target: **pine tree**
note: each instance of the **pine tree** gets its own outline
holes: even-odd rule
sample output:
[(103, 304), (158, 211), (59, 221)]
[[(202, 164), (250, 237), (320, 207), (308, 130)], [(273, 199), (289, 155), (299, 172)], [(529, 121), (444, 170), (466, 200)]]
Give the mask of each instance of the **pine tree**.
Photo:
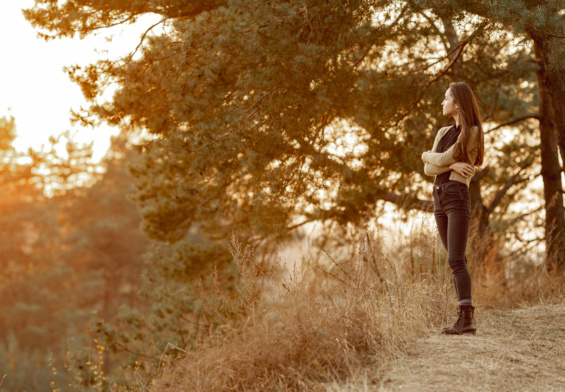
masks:
[[(558, 150), (565, 164), (565, 52), (563, 44), (565, 37), (565, 1), (559, 0), (536, 1), (532, 0), (502, 0), (493, 2), (471, 1), (463, 3), (456, 2), (440, 5), (447, 13), (460, 14), (464, 11), (501, 25), (505, 29), (534, 41), (536, 55), (539, 92), (541, 100), (539, 117), (540, 121), (542, 168), (545, 188), (544, 192), (546, 219), (545, 225), (546, 239), (546, 260), (548, 269), (561, 272), (565, 271), (565, 210), (563, 202), (562, 168), (559, 163)], [(426, 5), (438, 9), (440, 4), (430, 0)]]
[[(3, 386), (12, 390), (46, 387), (54, 376), (47, 367), (48, 352), (54, 353), (59, 365), (59, 376), (64, 371), (62, 363), (66, 353), (68, 340), (73, 338), (79, 347), (87, 338), (93, 313), (110, 322), (115, 321), (119, 310), (123, 305), (137, 306), (141, 271), (144, 266), (142, 256), (149, 242), (139, 228), (140, 217), (134, 204), (125, 198), (133, 189), (132, 178), (127, 174), (125, 157), (132, 152), (127, 149), (124, 140), (117, 139), (101, 164), (106, 170), (92, 162), (91, 146), (80, 146), (66, 135), (52, 139), (50, 144), (39, 151), (17, 152), (12, 145), (15, 135), (15, 119), (0, 118), (0, 263), (3, 273), (0, 279), (0, 370), (9, 375)], [(58, 142), (66, 146), (67, 157), (56, 154)], [(112, 364), (108, 357), (104, 365), (106, 370), (110, 370)], [(35, 376), (24, 380), (22, 374), (27, 371)]]
[[(9, 390), (36, 389), (48, 385), (53, 376), (47, 368), (47, 352), (64, 353), (64, 343), (73, 333), (80, 334), (90, 318), (90, 310), (85, 305), (97, 290), (97, 274), (92, 271), (84, 271), (79, 275), (76, 266), (64, 259), (63, 234), (59, 220), (61, 211), (59, 199), (46, 197), (46, 188), (63, 190), (68, 184), (61, 178), (74, 178), (71, 171), (58, 171), (65, 167), (70, 168), (69, 162), (57, 156), (52, 166), (48, 165), (55, 150), (52, 145), (46, 150), (20, 153), (11, 146), (15, 136), (15, 119), (1, 118), (0, 123), (0, 217), (0, 266), (3, 272), (0, 278), (0, 370), (7, 376), (3, 386)], [(83, 154), (79, 147), (76, 152)]]
[[(88, 112), (77, 114), (75, 119), (87, 124), (102, 121), (120, 125), (126, 130), (145, 129), (159, 138), (146, 143), (132, 173), (139, 179), (137, 199), (144, 218), (143, 227), (152, 238), (167, 242), (180, 241), (192, 224), (198, 224), (214, 238), (227, 238), (234, 229), (250, 240), (283, 239), (305, 223), (315, 221), (359, 224), (383, 200), (411, 208), (430, 209), (423, 185), (425, 180), (419, 155), (430, 146), (436, 129), (446, 121), (439, 117), (439, 99), (451, 80), (464, 80), (473, 85), (487, 113), (496, 107), (496, 115), (489, 118), (499, 124), (516, 119), (520, 113), (531, 119), (537, 115), (527, 102), (535, 92), (527, 88), (516, 94), (517, 86), (535, 78), (530, 45), (514, 52), (507, 50), (513, 39), (499, 33), (504, 31), (488, 19), (477, 21), (433, 2), (363, 1), (272, 1), (192, 2), (174, 1), (125, 4), (110, 0), (94, 3), (73, 0), (55, 7), (39, 0), (25, 15), (36, 26), (50, 31), (55, 36), (84, 35), (108, 25), (130, 22), (147, 11), (161, 14), (168, 33), (151, 35), (150, 28), (137, 49), (141, 57), (130, 56), (114, 62), (104, 60), (83, 69), (74, 66), (69, 72), (93, 103)], [(121, 87), (110, 102), (98, 105), (95, 99), (112, 80)], [(488, 231), (488, 218), (502, 200), (499, 196), (486, 208), (481, 231)], [(353, 151), (339, 152), (337, 144), (345, 134), (357, 145)], [(504, 180), (504, 170), (494, 174)], [(500, 189), (500, 194), (505, 197), (509, 189)], [(458, 36), (454, 25), (464, 33)]]

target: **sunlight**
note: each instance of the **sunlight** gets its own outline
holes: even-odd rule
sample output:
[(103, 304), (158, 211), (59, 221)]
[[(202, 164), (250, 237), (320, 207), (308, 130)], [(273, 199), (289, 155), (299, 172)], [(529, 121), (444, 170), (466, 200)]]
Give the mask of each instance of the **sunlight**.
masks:
[[(58, 135), (67, 130), (77, 131), (78, 141), (84, 143), (94, 141), (94, 160), (99, 161), (109, 147), (110, 135), (115, 135), (120, 131), (116, 128), (103, 125), (93, 130), (70, 124), (69, 118), (71, 109), (77, 111), (88, 106), (78, 86), (70, 81), (62, 67), (76, 64), (83, 65), (96, 62), (99, 58), (114, 59), (132, 52), (139, 43), (140, 37), (147, 28), (160, 18), (155, 15), (144, 15), (135, 24), (124, 27), (118, 26), (104, 30), (83, 40), (75, 39), (58, 39), (47, 43), (37, 38), (36, 32), (24, 18), (20, 9), (32, 7), (34, 0), (20, 0), (16, 1), (3, 1), (0, 5), (0, 51), (4, 60), (0, 63), (0, 116), (11, 115), (15, 117), (17, 137), (13, 144), (19, 151), (25, 151), (30, 147), (37, 149), (48, 142), (49, 136)], [(105, 96), (110, 99), (114, 89), (107, 89)]]

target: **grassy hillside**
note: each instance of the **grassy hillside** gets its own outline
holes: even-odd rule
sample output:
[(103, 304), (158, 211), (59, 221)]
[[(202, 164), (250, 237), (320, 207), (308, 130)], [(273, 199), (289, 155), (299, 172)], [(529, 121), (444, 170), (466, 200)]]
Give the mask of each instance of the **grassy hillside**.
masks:
[(480, 333), (475, 336), (456, 336), (447, 338), (436, 334), (431, 334), (421, 337), (409, 348), (396, 358), (386, 363), (381, 370), (384, 376), (379, 381), (377, 390), (430, 391), (445, 391), (448, 386), (451, 391), (561, 391), (565, 389), (565, 303), (550, 305), (541, 305), (513, 310), (488, 310), (480, 313)]
[[(511, 312), (512, 307), (563, 302), (563, 279), (549, 276), (543, 268), (527, 264), (497, 265), (471, 266), (478, 331), (476, 336), (450, 337), (438, 335), (441, 327), (452, 324), (456, 317), (456, 303), (451, 273), (445, 262), (446, 255), (429, 225), (412, 234), (410, 242), (385, 250), (382, 239), (372, 234), (363, 234), (350, 255), (337, 259), (330, 255), (323, 265), (304, 264), (300, 271), (288, 271), (275, 254), (262, 263), (234, 242), (231, 250), (239, 264), (242, 277), (239, 294), (231, 298), (223, 298), (214, 293), (202, 293), (208, 304), (207, 317), (229, 320), (215, 330), (202, 334), (197, 348), (176, 361), (163, 360), (163, 369), (152, 384), (142, 387), (152, 391), (323, 391), (394, 390), (408, 388), (415, 390), (445, 390), (448, 380), (455, 380), (458, 390), (477, 390), (476, 386), (482, 385), (488, 390), (514, 390), (521, 382), (514, 377), (523, 372), (533, 387), (544, 385), (550, 389), (557, 384), (551, 378), (552, 371), (563, 370), (563, 349), (551, 351), (554, 361), (547, 359), (549, 339), (563, 342), (563, 329), (558, 321), (564, 306), (549, 307), (553, 315), (552, 323), (545, 322), (543, 307)], [(538, 366), (538, 370), (526, 372), (530, 364)], [(237, 314), (239, 318), (226, 318), (225, 314)], [(537, 383), (536, 376), (544, 379), (544, 384)]]

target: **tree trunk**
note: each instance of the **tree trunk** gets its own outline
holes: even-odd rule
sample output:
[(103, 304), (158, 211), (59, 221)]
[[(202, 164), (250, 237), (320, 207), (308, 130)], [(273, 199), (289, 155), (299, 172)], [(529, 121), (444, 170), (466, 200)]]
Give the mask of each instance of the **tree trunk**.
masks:
[(498, 252), (495, 245), (495, 240), (490, 225), (490, 214), (487, 207), (484, 206), (480, 188), (480, 181), (490, 168), (486, 167), (484, 169), (476, 173), (471, 180), (469, 188), (471, 202), (472, 214), (469, 236), (469, 246), (472, 251), (473, 258), (479, 267), (502, 265), (499, 261)]
[(556, 133), (557, 143), (559, 147), (561, 158), (563, 162), (563, 167), (565, 167), (565, 69), (556, 68), (552, 69), (548, 67), (548, 39), (544, 41), (537, 41), (538, 51), (535, 56), (541, 59), (545, 73), (545, 82), (551, 98), (554, 115), (554, 124), (556, 127)]
[[(558, 70), (550, 71), (547, 67), (547, 56), (546, 47), (547, 43), (540, 40), (534, 39), (534, 51), (540, 65), (537, 76), (540, 106), (540, 127), (542, 176), (544, 183), (544, 193), (546, 218), (545, 222), (546, 244), (546, 260), (548, 269), (555, 269), (561, 272), (565, 270), (565, 213), (563, 201), (563, 192), (558, 147), (558, 128), (561, 135), (565, 137), (565, 75)], [(565, 151), (562, 145), (561, 152)]]

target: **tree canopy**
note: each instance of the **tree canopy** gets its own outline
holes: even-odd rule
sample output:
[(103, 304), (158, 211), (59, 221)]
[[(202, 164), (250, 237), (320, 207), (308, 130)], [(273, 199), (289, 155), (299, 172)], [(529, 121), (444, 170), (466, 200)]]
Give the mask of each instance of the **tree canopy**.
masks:
[[(144, 228), (151, 237), (170, 242), (180, 240), (192, 224), (200, 223), (213, 237), (226, 237), (236, 228), (255, 239), (271, 235), (283, 238), (292, 230), (309, 221), (360, 222), (380, 199), (404, 204), (409, 208), (426, 208), (425, 179), (419, 156), (431, 143), (435, 130), (446, 122), (439, 114), (440, 98), (451, 80), (465, 80), (474, 87), (489, 121), (497, 124), (538, 115), (531, 106), (535, 64), (527, 40), (507, 33), (507, 28), (495, 20), (470, 15), (491, 12), (472, 2), (464, 14), (455, 3), (380, 1), (319, 1), (311, 0), (258, 2), (253, 0), (217, 2), (158, 1), (126, 3), (108, 0), (102, 2), (70, 1), (56, 6), (40, 0), (25, 15), (34, 25), (58, 36), (83, 35), (116, 23), (128, 23), (148, 11), (162, 15), (163, 33), (145, 33), (136, 53), (113, 62), (104, 60), (86, 67), (71, 67), (70, 74), (93, 104), (85, 112), (77, 113), (75, 119), (87, 123), (102, 121), (123, 126), (124, 130), (146, 130), (156, 138), (145, 143), (140, 160), (131, 167), (138, 180), (138, 200), (144, 219)], [(109, 102), (98, 103), (97, 98), (111, 81), (121, 87)]]

